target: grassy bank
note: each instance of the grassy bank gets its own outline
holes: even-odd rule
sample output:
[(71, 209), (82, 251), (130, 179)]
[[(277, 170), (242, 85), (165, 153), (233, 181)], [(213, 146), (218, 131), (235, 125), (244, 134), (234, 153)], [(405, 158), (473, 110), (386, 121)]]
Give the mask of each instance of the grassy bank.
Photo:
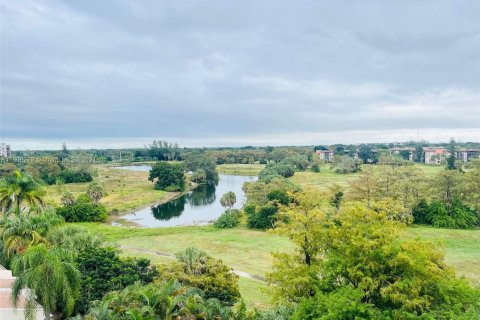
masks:
[[(100, 201), (106, 206), (109, 211), (116, 209), (121, 213), (127, 212), (137, 208), (163, 201), (174, 194), (153, 189), (153, 184), (148, 181), (148, 172), (144, 172), (116, 169), (114, 167), (105, 165), (97, 165), (92, 168), (95, 174), (94, 180), (101, 184), (106, 191), (106, 196)], [(50, 203), (59, 205), (62, 194), (67, 191), (71, 192), (76, 196), (86, 191), (89, 183), (73, 183), (75, 184), (53, 185), (47, 187), (47, 194), (46, 198)]]
[(223, 164), (217, 166), (217, 171), (221, 174), (240, 175), (244, 175), (253, 176), (258, 175), (260, 171), (262, 171), (265, 166), (266, 165), (258, 164)]

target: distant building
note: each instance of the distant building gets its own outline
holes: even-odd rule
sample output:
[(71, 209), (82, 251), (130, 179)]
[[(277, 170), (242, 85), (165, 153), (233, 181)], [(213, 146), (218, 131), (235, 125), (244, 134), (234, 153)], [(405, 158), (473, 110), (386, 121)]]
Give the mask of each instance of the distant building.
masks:
[(413, 161), (413, 157), (415, 149), (416, 148), (408, 147), (396, 147), (390, 149), (391, 154), (401, 155), (402, 154), (405, 152), (406, 154), (408, 151), (408, 159), (409, 161)]
[(9, 145), (5, 143), (0, 143), (0, 157), (4, 157), (9, 158), (11, 157), (11, 152), (10, 145)]
[(460, 160), (465, 163), (473, 159), (479, 159), (480, 157), (480, 149), (459, 149), (455, 151), (456, 155), (456, 159)]
[(440, 164), (448, 155), (448, 153), (445, 148), (441, 147), (425, 147), (423, 148), (424, 154), (424, 158), (425, 164)]
[(327, 162), (332, 162), (333, 160), (334, 155), (334, 151), (332, 150), (316, 150), (316, 154), (320, 157), (319, 158)]

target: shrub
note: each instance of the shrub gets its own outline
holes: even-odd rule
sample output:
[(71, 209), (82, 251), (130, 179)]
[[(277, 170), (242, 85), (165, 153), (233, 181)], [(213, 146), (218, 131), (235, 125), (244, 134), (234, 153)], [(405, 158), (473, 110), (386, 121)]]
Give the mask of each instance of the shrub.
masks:
[(277, 209), (274, 205), (268, 204), (257, 209), (254, 214), (250, 214), (248, 217), (247, 223), (250, 228), (262, 229), (266, 229), (270, 228), (274, 225)]
[(205, 298), (215, 298), (227, 305), (233, 305), (240, 297), (238, 281), (238, 276), (231, 272), (232, 270), (223, 263), (222, 261), (209, 256), (204, 252), (195, 248), (188, 248), (184, 251), (177, 254), (177, 262), (158, 266), (160, 276), (155, 283), (173, 280), (178, 280), (182, 285), (194, 287), (198, 288), (205, 293)]
[(213, 224), (215, 228), (223, 229), (228, 228), (232, 228), (238, 225), (239, 224), (240, 216), (240, 211), (236, 209), (229, 209), (224, 212)]
[(282, 205), (287, 205), (291, 202), (290, 198), (285, 190), (274, 190), (270, 192), (267, 195), (268, 200), (277, 202), (278, 203)]
[(474, 208), (470, 208), (466, 205), (462, 203), (460, 199), (455, 198), (451, 204), (447, 204), (439, 202), (437, 203), (433, 203), (430, 207), (429, 215), (431, 219), (433, 226), (441, 228), (463, 229), (467, 229), (474, 228), (478, 223), (478, 218), (476, 210)]
[(466, 205), (458, 198), (454, 198), (451, 203), (447, 203), (439, 201), (435, 201), (430, 204), (424, 200), (420, 201), (418, 205), (412, 211), (415, 223), (427, 223), (440, 228), (465, 229), (473, 228), (478, 225), (478, 216), (475, 208), (471, 208)]
[(64, 170), (59, 174), (59, 178), (60, 178), (66, 183), (76, 183), (89, 182), (93, 181), (93, 177), (92, 176), (89, 172), (82, 170), (77, 171), (69, 170)]
[(429, 210), (430, 208), (428, 202), (424, 199), (422, 199), (412, 210), (412, 214), (414, 219), (414, 223), (421, 224), (431, 224), (432, 222), (429, 215)]
[(61, 216), (68, 222), (92, 222), (105, 221), (107, 218), (107, 210), (105, 206), (101, 204), (95, 204), (91, 202), (90, 198), (85, 195), (80, 195), (77, 199), (73, 204), (64, 206), (57, 209), (57, 213)]

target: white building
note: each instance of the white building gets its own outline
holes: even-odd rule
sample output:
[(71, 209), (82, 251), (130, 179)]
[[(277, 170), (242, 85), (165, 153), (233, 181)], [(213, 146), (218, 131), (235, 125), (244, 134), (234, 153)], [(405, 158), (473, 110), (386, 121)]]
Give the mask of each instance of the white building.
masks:
[(5, 143), (0, 143), (0, 157), (4, 157), (8, 158), (11, 157), (11, 152), (10, 145), (9, 145)]

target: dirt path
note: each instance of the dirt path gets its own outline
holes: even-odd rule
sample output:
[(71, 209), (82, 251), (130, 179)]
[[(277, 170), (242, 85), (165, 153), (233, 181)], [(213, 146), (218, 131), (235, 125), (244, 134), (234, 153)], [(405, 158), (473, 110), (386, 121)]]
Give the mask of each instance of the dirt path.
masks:
[[(159, 256), (174, 260), (175, 259), (176, 259), (175, 255), (167, 253), (157, 251), (153, 251), (125, 246), (120, 246), (120, 248), (125, 249), (131, 251), (135, 251), (150, 254)], [(232, 269), (232, 272), (237, 275), (241, 277), (248, 278), (254, 280), (265, 282), (267, 281), (264, 277), (246, 272), (238, 270)]]

